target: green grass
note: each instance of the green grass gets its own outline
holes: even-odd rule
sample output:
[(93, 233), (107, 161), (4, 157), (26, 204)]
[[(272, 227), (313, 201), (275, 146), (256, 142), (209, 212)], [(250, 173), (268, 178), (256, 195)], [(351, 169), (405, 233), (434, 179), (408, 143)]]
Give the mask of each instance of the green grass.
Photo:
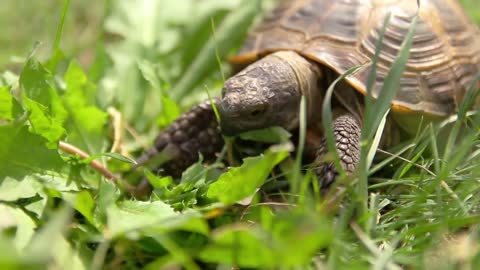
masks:
[[(467, 104), (448, 123), (424, 124), (413, 138), (387, 151), (378, 150), (370, 167), (377, 131), (382, 129), (381, 118), (394, 92), (382, 91), (385, 95), (373, 104), (367, 105), (362, 141), (362, 161), (358, 177), (344, 179), (351, 182), (344, 191), (341, 202), (326, 205), (319, 197), (318, 190), (309, 188), (313, 176), (305, 170), (299, 171), (301, 155), (288, 155), (293, 150), (287, 134), (277, 130), (277, 145), (267, 148), (262, 155), (245, 158), (240, 166), (226, 170), (221, 159), (209, 165), (198, 163), (186, 170), (179, 181), (146, 173), (155, 188), (155, 194), (147, 201), (134, 200), (128, 194), (129, 184), (124, 181), (132, 159), (149, 146), (158, 132), (195, 103), (208, 98), (207, 88), (213, 96), (219, 94), (224, 79), (230, 72), (228, 64), (222, 61), (240, 46), (246, 31), (275, 2), (243, 0), (108, 1), (99, 4), (95, 1), (70, 1), (66, 10), (61, 1), (34, 2), (6, 0), (0, 3), (0, 25), (11, 25), (17, 21), (18, 30), (5, 27), (0, 54), (0, 225), (0, 269), (163, 269), (230, 269), (235, 266), (268, 269), (476, 269), (480, 267), (479, 232), (480, 153), (478, 139), (479, 114), (468, 112)], [(384, 86), (392, 90), (408, 56), (408, 37), (405, 45)], [(64, 146), (59, 150), (59, 140), (77, 147), (94, 156), (87, 160), (67, 152)], [(480, 24), (480, 8), (475, 0), (463, 0), (469, 14)], [(109, 180), (91, 166), (109, 168), (116, 175)], [(290, 188), (280, 192), (275, 187), (283, 185), (282, 178), (291, 180)], [(330, 110), (326, 101), (323, 114), (328, 125)], [(304, 139), (301, 131), (300, 148)], [(66, 22), (60, 24), (63, 14)]]

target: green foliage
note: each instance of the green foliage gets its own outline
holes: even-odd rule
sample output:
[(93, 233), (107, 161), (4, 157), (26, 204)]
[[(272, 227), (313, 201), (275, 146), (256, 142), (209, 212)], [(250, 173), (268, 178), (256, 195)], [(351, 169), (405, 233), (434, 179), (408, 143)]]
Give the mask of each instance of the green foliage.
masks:
[(61, 102), (57, 93), (52, 84), (51, 80), (52, 75), (43, 65), (33, 58), (30, 58), (26, 63), (19, 80), (20, 85), (22, 92), (22, 100), (29, 115), (30, 125), (32, 132), (44, 137), (48, 140), (50, 147), (55, 147), (55, 143), (63, 137), (65, 133), (63, 126), (67, 113)]
[(9, 92), (10, 88), (7, 86), (3, 86), (1, 87), (0, 88), (0, 120), (13, 120), (13, 113), (12, 111), (14, 102), (12, 97)]
[(107, 114), (96, 107), (96, 94), (94, 84), (87, 79), (86, 75), (76, 61), (72, 61), (64, 75), (64, 79), (66, 86), (65, 93), (63, 96), (64, 106), (69, 111), (69, 116), (65, 125), (69, 131), (68, 138), (69, 142), (91, 153), (97, 153), (103, 150), (103, 146), (105, 134), (105, 127), (107, 119)]
[[(315, 186), (310, 190), (311, 173), (300, 166), (303, 156), (291, 154), (291, 135), (280, 127), (241, 134), (243, 139), (273, 146), (252, 150), (245, 145), (244, 153), (259, 152), (263, 154), (244, 158), (242, 164), (227, 164), (222, 155), (210, 165), (201, 160), (185, 170), (179, 179), (139, 170), (134, 177), (146, 177), (155, 190), (144, 202), (128, 195), (130, 174), (117, 173), (110, 180), (93, 168), (94, 163), (118, 172), (127, 167), (160, 130), (167, 126), (191, 105), (207, 98), (206, 88), (214, 96), (219, 94), (228, 66), (223, 60), (240, 46), (247, 30), (276, 1), (225, 0), (99, 1), (65, 1), (63, 6), (20, 0), (0, 1), (0, 23), (18, 22), (18, 36), (8, 27), (4, 27), (9, 40), (0, 39), (6, 46), (0, 54), (0, 64), (9, 63), (0, 77), (0, 269), (163, 269), (219, 269), (242, 268), (275, 269), (433, 269), (480, 268), (478, 247), (480, 156), (478, 137), (479, 115), (468, 110), (471, 102), (465, 102), (458, 114), (442, 123), (424, 123), (411, 140), (387, 150), (394, 155), (376, 151), (375, 160), (371, 159), (378, 145), (375, 139), (383, 131), (382, 122), (395, 91), (382, 91), (384, 95), (367, 107), (363, 143), (363, 161), (361, 175), (343, 179), (359, 188), (342, 190), (343, 202), (325, 203)], [(401, 51), (383, 87), (395, 90), (409, 52), (407, 43)], [(331, 108), (328, 100), (334, 89), (333, 84), (328, 91), (323, 113), (327, 139), (331, 143)], [(479, 23), (480, 8), (475, 0), (462, 0), (472, 18)], [(64, 151), (66, 142), (90, 154), (88, 159)], [(301, 129), (299, 143), (300, 149), (309, 137)], [(474, 97), (477, 93), (474, 86), (466, 97)], [(296, 187), (285, 188), (286, 178)], [(373, 86), (375, 68), (368, 85)], [(339, 163), (334, 151), (330, 158)], [(33, 20), (27, 28), (25, 17)], [(34, 46), (36, 38), (44, 45)], [(114, 152), (110, 150), (115, 143), (119, 145)]]
[(263, 183), (274, 166), (287, 157), (288, 153), (282, 150), (273, 151), (271, 150), (266, 152), (263, 156), (245, 158), (241, 166), (237, 168), (232, 168), (227, 172), (221, 175), (216, 182), (212, 183), (209, 187), (207, 194), (208, 198), (217, 199), (225, 204), (232, 204), (254, 193)]

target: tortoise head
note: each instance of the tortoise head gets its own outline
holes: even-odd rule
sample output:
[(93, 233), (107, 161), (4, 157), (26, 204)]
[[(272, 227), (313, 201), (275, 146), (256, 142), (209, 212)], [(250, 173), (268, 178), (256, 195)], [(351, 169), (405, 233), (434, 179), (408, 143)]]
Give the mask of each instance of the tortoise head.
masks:
[[(288, 129), (292, 129), (298, 126), (299, 110), (302, 93), (311, 92), (311, 89), (305, 89), (317, 83), (309, 83), (310, 78), (305, 82), (301, 80), (299, 74), (314, 74), (311, 70), (313, 65), (296, 53), (284, 51), (271, 54), (253, 63), (237, 74), (226, 81), (223, 88), (222, 98), (218, 107), (220, 115), (222, 131), (227, 135), (233, 135), (241, 132), (273, 126), (280, 126)], [(317, 80), (318, 76), (312, 79)]]

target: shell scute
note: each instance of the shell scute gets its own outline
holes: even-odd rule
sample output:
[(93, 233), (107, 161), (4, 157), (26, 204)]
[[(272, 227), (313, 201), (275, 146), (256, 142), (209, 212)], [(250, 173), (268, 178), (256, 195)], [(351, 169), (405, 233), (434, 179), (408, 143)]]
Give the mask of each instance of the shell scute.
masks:
[(281, 3), (251, 34), (237, 56), (232, 58), (232, 63), (247, 64), (266, 54), (279, 50), (294, 50), (308, 58), (341, 74), (353, 66), (363, 65), (364, 69), (346, 78), (349, 84), (361, 93), (365, 93), (366, 84), (376, 46), (385, 17), (390, 14), (390, 21), (387, 26), (380, 54), (380, 60), (377, 67), (377, 78), (372, 94), (377, 97), (389, 69), (400, 49), (404, 38), (410, 27), (412, 19), (418, 14), (418, 22), (405, 72), (391, 108), (443, 116), (454, 113), (458, 107), (480, 69), (480, 31), (468, 18), (455, 0), (422, 0), (419, 9), (414, 0), (288, 0)]

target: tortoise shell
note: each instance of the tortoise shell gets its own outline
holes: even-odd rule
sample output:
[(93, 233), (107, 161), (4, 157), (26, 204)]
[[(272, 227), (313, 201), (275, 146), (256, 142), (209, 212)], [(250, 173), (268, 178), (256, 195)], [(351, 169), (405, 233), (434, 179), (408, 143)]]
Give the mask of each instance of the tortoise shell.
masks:
[(283, 2), (252, 32), (238, 55), (230, 59), (233, 64), (248, 64), (269, 53), (280, 50), (292, 50), (341, 74), (353, 66), (364, 65), (362, 69), (346, 78), (347, 82), (362, 94), (366, 93), (366, 84), (377, 42), (387, 14), (391, 14), (390, 20), (387, 26), (377, 65), (377, 78), (372, 94), (376, 97), (392, 63), (399, 51), (413, 19), (417, 12), (419, 17), (409, 59), (396, 96), (392, 103), (392, 108), (398, 112), (415, 112), (424, 113), (434, 116), (446, 116), (455, 112), (480, 69), (480, 31), (469, 19), (455, 0), (420, 0), (420, 8), (415, 0), (290, 0)]

